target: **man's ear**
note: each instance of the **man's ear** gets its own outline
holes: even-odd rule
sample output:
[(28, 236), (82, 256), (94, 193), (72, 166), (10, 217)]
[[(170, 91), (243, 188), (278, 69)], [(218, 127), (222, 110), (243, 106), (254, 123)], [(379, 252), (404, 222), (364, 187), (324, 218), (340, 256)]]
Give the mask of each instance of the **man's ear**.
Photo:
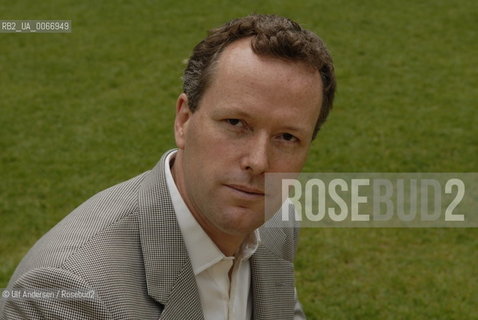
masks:
[(176, 104), (176, 112), (174, 125), (174, 129), (176, 146), (180, 149), (184, 149), (186, 141), (185, 140), (185, 132), (187, 131), (187, 127), (189, 123), (189, 120), (192, 114), (191, 110), (189, 108), (187, 95), (185, 93), (181, 93), (178, 98)]

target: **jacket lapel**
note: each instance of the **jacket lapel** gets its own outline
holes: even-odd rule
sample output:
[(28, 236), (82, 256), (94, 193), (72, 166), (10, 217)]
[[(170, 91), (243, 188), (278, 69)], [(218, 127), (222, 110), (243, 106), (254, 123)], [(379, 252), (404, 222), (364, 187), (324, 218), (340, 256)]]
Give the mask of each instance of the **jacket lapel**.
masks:
[(166, 157), (171, 151), (164, 154), (158, 163), (145, 179), (139, 193), (140, 227), (140, 234), (146, 278), (146, 284), (149, 295), (163, 306), (160, 319), (191, 319), (204, 320), (197, 285), (185, 244), (178, 224), (167, 186), (164, 168)]
[[(294, 287), (293, 264), (289, 261), (282, 259), (279, 253), (280, 249), (279, 247), (283, 242), (285, 235), (281, 229), (275, 228), (276, 229), (261, 228), (261, 243), (256, 252), (251, 258), (251, 280), (253, 303), (253, 319), (260, 320), (293, 319), (294, 315), (294, 306), (295, 302), (294, 293)], [(268, 241), (269, 237), (274, 242)], [(266, 246), (265, 243), (273, 245)]]

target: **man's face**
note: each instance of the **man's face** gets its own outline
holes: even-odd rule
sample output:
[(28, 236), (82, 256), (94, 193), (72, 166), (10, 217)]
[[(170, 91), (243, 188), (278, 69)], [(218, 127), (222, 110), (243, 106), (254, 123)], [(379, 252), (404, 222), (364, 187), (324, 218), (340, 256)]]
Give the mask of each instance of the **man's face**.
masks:
[(179, 149), (174, 166), (176, 183), (185, 202), (198, 221), (208, 233), (218, 232), (236, 236), (245, 235), (264, 223), (264, 180), (266, 172), (299, 172), (304, 165), (322, 100), (322, 83), (319, 73), (303, 64), (269, 57), (256, 56), (250, 48), (250, 39), (243, 39), (232, 43), (221, 54), (212, 77), (212, 81), (199, 103), (197, 110), (193, 114), (188, 108), (186, 95), (182, 94), (178, 99), (175, 126), (176, 143)]

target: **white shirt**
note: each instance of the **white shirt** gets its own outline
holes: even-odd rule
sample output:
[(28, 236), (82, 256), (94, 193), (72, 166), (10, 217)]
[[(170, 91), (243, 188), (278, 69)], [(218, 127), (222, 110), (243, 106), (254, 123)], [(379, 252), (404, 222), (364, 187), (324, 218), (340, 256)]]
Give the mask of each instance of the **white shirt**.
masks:
[[(186, 205), (179, 192), (173, 178), (170, 168), (170, 161), (173, 160), (176, 152), (172, 152), (167, 156), (165, 168), (167, 186), (169, 190), (179, 226), (184, 239), (198, 287), (201, 304), (205, 320), (250, 320), (252, 312), (252, 300), (250, 290), (250, 264), (249, 259), (256, 250), (260, 241), (260, 236), (257, 230), (250, 234), (243, 243), (239, 252), (235, 257), (226, 257), (209, 237), (196, 220)], [(232, 267), (231, 281), (229, 279), (229, 271)]]

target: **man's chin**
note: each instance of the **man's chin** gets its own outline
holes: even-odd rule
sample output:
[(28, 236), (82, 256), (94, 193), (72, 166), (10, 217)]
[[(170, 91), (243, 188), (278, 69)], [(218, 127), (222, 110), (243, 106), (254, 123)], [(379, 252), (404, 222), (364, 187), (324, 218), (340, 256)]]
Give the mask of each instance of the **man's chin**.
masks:
[(222, 231), (235, 236), (246, 235), (253, 231), (265, 223), (265, 217), (262, 211), (249, 209), (249, 208), (236, 207), (228, 210), (229, 212), (224, 215), (225, 220), (222, 221), (221, 226)]

